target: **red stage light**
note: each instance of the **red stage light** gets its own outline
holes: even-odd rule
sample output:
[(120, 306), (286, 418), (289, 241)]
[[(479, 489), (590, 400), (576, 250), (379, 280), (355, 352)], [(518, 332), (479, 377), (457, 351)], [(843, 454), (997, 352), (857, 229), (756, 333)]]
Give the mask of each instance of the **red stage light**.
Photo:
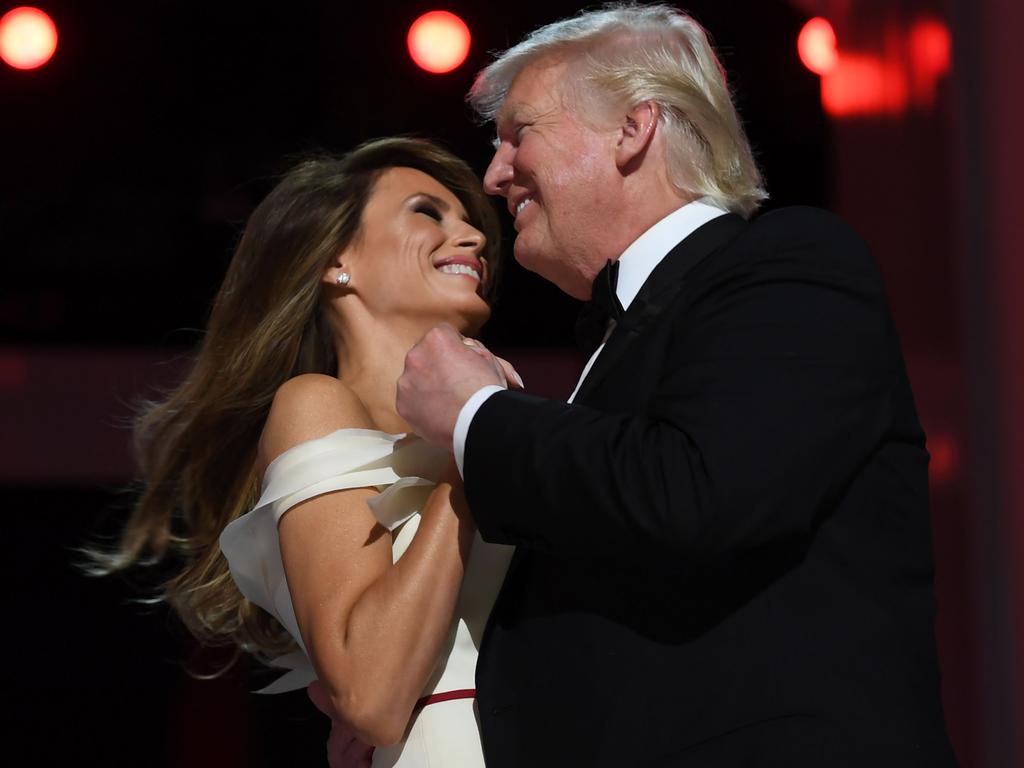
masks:
[(802, 28), (797, 41), (798, 52), (801, 60), (808, 69), (817, 74), (822, 75), (826, 74), (834, 68), (838, 62), (837, 39), (832, 26), (829, 21), (821, 17), (815, 17), (808, 21)]
[(926, 18), (917, 21), (912, 25), (909, 35), (909, 49), (914, 68), (920, 72), (935, 75), (942, 75), (949, 71), (951, 60), (951, 36), (947, 27), (942, 21)]
[(457, 15), (444, 11), (432, 11), (421, 16), (410, 27), (407, 38), (409, 52), (414, 62), (426, 71), (439, 74), (452, 71), (465, 61), (470, 47), (471, 36), (468, 27)]
[(937, 81), (950, 70), (951, 62), (951, 38), (948, 28), (943, 22), (928, 17), (917, 21), (911, 26), (907, 43), (910, 63), (911, 84), (915, 103), (921, 106), (929, 107), (935, 105)]
[(908, 97), (906, 75), (898, 65), (874, 55), (843, 54), (835, 69), (821, 79), (821, 98), (826, 113), (834, 117), (893, 115), (901, 114), (907, 109)]
[(57, 47), (57, 30), (53, 20), (44, 12), (34, 7), (18, 7), (5, 14), (0, 20), (0, 57), (9, 65), (18, 69), (33, 69), (43, 65), (51, 58)]

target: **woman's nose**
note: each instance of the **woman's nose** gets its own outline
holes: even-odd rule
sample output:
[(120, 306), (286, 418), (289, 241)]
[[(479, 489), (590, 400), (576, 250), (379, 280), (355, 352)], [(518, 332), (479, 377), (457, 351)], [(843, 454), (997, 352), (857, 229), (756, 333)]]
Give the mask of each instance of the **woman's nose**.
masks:
[(483, 248), (486, 242), (486, 237), (482, 232), (471, 225), (466, 224), (465, 228), (456, 235), (455, 243), (458, 247), (472, 249), (474, 253), (480, 252)]

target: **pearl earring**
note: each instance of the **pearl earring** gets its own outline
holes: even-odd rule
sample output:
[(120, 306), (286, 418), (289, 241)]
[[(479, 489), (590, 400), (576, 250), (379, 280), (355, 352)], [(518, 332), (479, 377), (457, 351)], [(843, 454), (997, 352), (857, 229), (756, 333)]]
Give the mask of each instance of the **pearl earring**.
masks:
[(347, 272), (343, 271), (337, 275), (336, 280), (336, 284), (341, 285), (348, 285), (351, 279), (351, 275)]

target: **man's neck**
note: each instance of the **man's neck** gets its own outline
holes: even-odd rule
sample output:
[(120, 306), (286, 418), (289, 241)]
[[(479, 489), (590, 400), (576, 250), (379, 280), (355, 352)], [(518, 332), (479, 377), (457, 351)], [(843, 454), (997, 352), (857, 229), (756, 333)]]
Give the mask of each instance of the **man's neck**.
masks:
[(627, 309), (653, 271), (665, 256), (680, 242), (709, 221), (727, 212), (706, 198), (684, 204), (667, 214), (647, 229), (624, 250), (620, 257), (616, 294), (623, 308)]

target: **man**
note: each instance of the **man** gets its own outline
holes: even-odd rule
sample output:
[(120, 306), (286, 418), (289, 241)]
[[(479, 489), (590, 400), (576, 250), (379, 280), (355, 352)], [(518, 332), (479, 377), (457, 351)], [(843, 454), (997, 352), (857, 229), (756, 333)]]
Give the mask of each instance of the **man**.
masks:
[(765, 195), (713, 51), (695, 21), (669, 7), (619, 7), (548, 25), (511, 49), (480, 75), (470, 100), (496, 122), (498, 141), (484, 186), (507, 200), (517, 231), (515, 258), (574, 297), (593, 300), (584, 327), (595, 349), (570, 404), (507, 390), (494, 365), (447, 327), (434, 328), (409, 355), (398, 392), (398, 409), (418, 435), (454, 451), (482, 536), (518, 547), (480, 652), (476, 691), (488, 766), (939, 766), (955, 764), (943, 725), (933, 626), (934, 608), (927, 494), (927, 454), (879, 276), (861, 240), (836, 217), (810, 208), (784, 209), (747, 221)]

